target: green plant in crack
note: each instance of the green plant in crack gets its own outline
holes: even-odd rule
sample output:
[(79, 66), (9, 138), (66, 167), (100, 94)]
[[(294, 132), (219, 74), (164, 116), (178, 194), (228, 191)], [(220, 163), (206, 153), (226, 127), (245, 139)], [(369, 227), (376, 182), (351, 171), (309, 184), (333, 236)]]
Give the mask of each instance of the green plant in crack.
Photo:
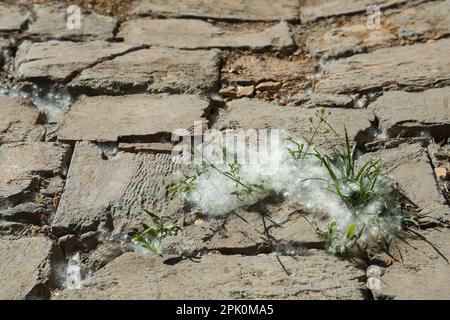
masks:
[(176, 231), (180, 230), (180, 228), (176, 226), (170, 218), (164, 216), (150, 211), (145, 209), (144, 212), (150, 217), (154, 224), (153, 226), (149, 226), (144, 223), (143, 226), (143, 231), (138, 233), (134, 236), (134, 240), (141, 246), (146, 249), (158, 255), (162, 256), (162, 240)]
[[(369, 202), (378, 197), (384, 197), (376, 190), (379, 186), (381, 170), (381, 162), (370, 159), (358, 168), (356, 164), (355, 157), (356, 144), (352, 144), (349, 139), (347, 130), (345, 128), (345, 142), (341, 149), (335, 148), (332, 157), (322, 153), (315, 149), (315, 155), (326, 169), (329, 176), (329, 185), (328, 190), (337, 195), (350, 210), (355, 211), (362, 207), (366, 206)], [(388, 182), (388, 179), (380, 183), (384, 184)]]
[[(414, 213), (404, 208), (402, 202), (392, 191), (388, 178), (383, 175), (380, 161), (370, 158), (366, 161), (357, 158), (357, 144), (351, 140), (345, 126), (342, 137), (327, 120), (331, 113), (322, 108), (315, 113), (315, 117), (308, 118), (309, 127), (304, 134), (308, 137), (297, 137), (285, 131), (275, 154), (281, 154), (280, 158), (275, 157), (270, 153), (265, 155), (269, 162), (280, 161), (278, 166), (255, 163), (240, 164), (236, 161), (237, 153), (246, 146), (240, 145), (236, 153), (230, 155), (225, 147), (215, 151), (219, 156), (221, 151), (225, 162), (217, 163), (209, 159), (210, 150), (202, 154), (202, 163), (188, 173), (183, 173), (182, 179), (171, 185), (169, 189), (171, 193), (182, 193), (189, 202), (202, 209), (204, 213), (214, 216), (226, 215), (236, 209), (254, 204), (273, 194), (282, 195), (288, 201), (298, 206), (296, 212), (309, 212), (308, 221), (325, 241), (326, 249), (333, 254), (342, 255), (350, 255), (358, 251), (364, 254), (376, 247), (382, 250), (389, 250), (393, 239), (405, 228), (416, 226)], [(331, 148), (330, 152), (325, 152), (315, 145), (315, 139), (319, 137), (326, 140)]]
[[(322, 182), (325, 190), (337, 197), (343, 203), (350, 214), (350, 223), (346, 229), (340, 231), (335, 220), (329, 222), (326, 230), (320, 232), (324, 238), (327, 250), (338, 255), (348, 255), (356, 247), (359, 251), (366, 252), (369, 243), (375, 243), (381, 251), (389, 249), (391, 242), (399, 231), (407, 226), (417, 226), (417, 221), (415, 215), (412, 211), (403, 209), (401, 202), (393, 194), (388, 184), (390, 180), (381, 174), (381, 161), (371, 159), (359, 164), (356, 159), (356, 143), (352, 142), (345, 127), (343, 139), (330, 124), (324, 111), (317, 111), (315, 120), (310, 120), (310, 132), (312, 137), (307, 143), (310, 148), (306, 147), (292, 138), (288, 139), (298, 147), (289, 151), (293, 158), (300, 161), (308, 157), (317, 159), (326, 172), (326, 178), (322, 177), (308, 178), (304, 180), (314, 179)], [(312, 143), (317, 132), (334, 135), (338, 142), (337, 144), (329, 143), (332, 149), (329, 154), (321, 151)]]

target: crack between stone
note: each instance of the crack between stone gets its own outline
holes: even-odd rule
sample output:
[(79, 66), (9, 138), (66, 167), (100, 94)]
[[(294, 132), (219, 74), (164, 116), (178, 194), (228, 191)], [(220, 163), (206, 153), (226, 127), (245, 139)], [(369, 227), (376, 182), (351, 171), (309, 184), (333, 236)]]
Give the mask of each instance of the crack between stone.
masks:
[(110, 55), (106, 57), (103, 57), (85, 67), (78, 70), (73, 71), (66, 79), (66, 83), (69, 83), (78, 76), (84, 71), (92, 68), (99, 64), (104, 62), (113, 60), (118, 57), (137, 51), (145, 49), (149, 49), (151, 47), (148, 45), (140, 45), (135, 47), (134, 47), (124, 51), (120, 53)]

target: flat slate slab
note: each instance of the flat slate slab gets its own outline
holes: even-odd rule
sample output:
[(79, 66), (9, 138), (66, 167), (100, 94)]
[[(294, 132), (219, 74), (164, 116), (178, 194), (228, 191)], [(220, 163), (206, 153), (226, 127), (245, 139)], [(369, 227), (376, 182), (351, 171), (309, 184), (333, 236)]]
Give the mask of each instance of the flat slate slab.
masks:
[(383, 28), (380, 30), (369, 30), (365, 24), (352, 24), (338, 27), (327, 28), (324, 30), (322, 28), (309, 34), (306, 42), (306, 46), (313, 57), (325, 59), (326, 60), (335, 58), (346, 57), (356, 54), (366, 52), (369, 48), (386, 47), (391, 45), (397, 40), (395, 35), (391, 33), (391, 29)]
[[(433, 248), (430, 244), (420, 239), (412, 240), (408, 238), (408, 244), (401, 243), (400, 248), (403, 258), (401, 263), (396, 263), (385, 270), (382, 275), (381, 280), (381, 288), (373, 291), (375, 297), (382, 298), (405, 300), (447, 300), (450, 295), (450, 285), (448, 280), (450, 277), (450, 266), (446, 260), (438, 253)], [(424, 231), (420, 233), (448, 259), (450, 256), (450, 234), (448, 229)]]
[(106, 96), (86, 97), (79, 100), (73, 105), (67, 116), (65, 123), (58, 135), (58, 140), (66, 142), (84, 140), (103, 142), (116, 142), (121, 138), (145, 139), (149, 142), (159, 142), (159, 135), (166, 133), (170, 134), (177, 129), (189, 129), (193, 127), (195, 121), (207, 122), (203, 114), (208, 112), (209, 106), (208, 100), (195, 95), (152, 95), (138, 94), (123, 96)]
[(52, 39), (59, 40), (70, 40), (74, 41), (87, 40), (107, 40), (113, 38), (113, 33), (117, 23), (114, 18), (100, 15), (93, 12), (81, 11), (80, 29), (69, 29), (67, 26), (67, 5), (49, 4), (43, 5), (35, 5), (33, 10), (35, 19), (26, 32), (26, 36), (43, 41)]
[(265, 0), (195, 0), (157, 0), (155, 1), (139, 1), (135, 7), (134, 12), (139, 15), (170, 16), (207, 18), (225, 20), (258, 21), (295, 20), (299, 20), (299, 3), (295, 0), (281, 0), (277, 1)]
[(39, 191), (39, 180), (45, 178), (50, 178), (64, 175), (68, 165), (69, 147), (55, 143), (37, 142), (31, 143), (13, 143), (0, 146), (0, 208), (7, 208), (16, 204), (24, 202), (30, 198), (34, 203), (33, 192)]
[(324, 78), (318, 82), (315, 88), (317, 92), (332, 92), (337, 93), (376, 90), (401, 88), (412, 89), (423, 89), (442, 82), (450, 82), (450, 57), (447, 53), (450, 49), (450, 39), (443, 39), (436, 42), (406, 46), (380, 49), (368, 54), (362, 54), (330, 62), (324, 66)]
[(135, 51), (101, 63), (91, 68), (85, 70), (68, 85), (73, 91), (91, 94), (129, 94), (135, 92), (159, 93), (163, 92), (174, 93), (192, 93), (209, 91), (216, 87), (219, 76), (219, 53), (215, 51), (196, 50), (196, 51), (167, 48), (153, 48)]
[(136, 253), (126, 253), (121, 256), (94, 274), (89, 282), (84, 285), (81, 290), (65, 291), (53, 297), (59, 299), (176, 299), (245, 299), (363, 299), (364, 284), (358, 279), (364, 276), (364, 272), (353, 267), (349, 262), (326, 254), (322, 251), (315, 251), (309, 255), (294, 257), (279, 257), (284, 266), (292, 275), (286, 274), (275, 255), (242, 256), (236, 255), (207, 255), (196, 261), (187, 259), (173, 265), (164, 264), (162, 259), (152, 256), (141, 255)]
[[(295, 133), (307, 133), (309, 129), (309, 125), (308, 118), (315, 115), (317, 108), (305, 108), (290, 106), (282, 106), (253, 99), (242, 99), (234, 100), (228, 104), (228, 108), (224, 111), (213, 127), (220, 130), (230, 128), (257, 129), (269, 128), (280, 129), (287, 129)], [(373, 114), (367, 110), (361, 109), (328, 108), (326, 111), (331, 113), (328, 117), (329, 122), (340, 135), (344, 136), (344, 124), (348, 131), (350, 138), (354, 139), (360, 143), (370, 140), (371, 134), (371, 123), (375, 119)], [(323, 137), (317, 136), (316, 143), (323, 143)], [(331, 134), (329, 137), (330, 141), (335, 140)]]
[[(236, 254), (255, 255), (261, 253), (268, 253), (274, 251), (283, 254), (288, 251), (306, 254), (311, 247), (315, 249), (324, 247), (323, 239), (318, 236), (316, 232), (304, 218), (291, 214), (295, 209), (288, 204), (279, 204), (264, 203), (264, 216), (258, 207), (236, 209), (233, 214), (219, 218), (211, 218), (195, 215), (195, 210), (185, 217), (182, 222), (184, 226), (177, 234), (167, 237), (163, 242), (164, 253), (168, 255), (173, 254), (184, 254), (188, 256), (196, 256), (206, 252), (218, 252), (229, 255)], [(270, 234), (271, 242), (262, 234)]]
[(354, 54), (363, 53), (377, 48), (395, 46), (405, 41), (419, 41), (424, 42), (441, 38), (450, 34), (450, 16), (447, 11), (450, 6), (450, 0), (442, 1), (426, 2), (422, 4), (399, 10), (394, 10), (383, 13), (383, 18), (382, 25), (380, 30), (370, 30), (367, 26), (366, 19), (353, 20), (343, 25), (337, 26), (332, 24), (316, 28), (309, 33), (306, 41), (306, 45), (310, 53), (317, 58), (327, 59), (343, 57), (347, 57)]
[(313, 21), (318, 19), (327, 18), (335, 16), (349, 15), (367, 12), (367, 7), (371, 5), (377, 5), (382, 9), (407, 2), (406, 0), (330, 0), (322, 0), (320, 1), (307, 1), (300, 9), (300, 18), (302, 22), (306, 22)]
[(26, 13), (20, 11), (18, 7), (2, 3), (0, 3), (0, 32), (7, 32), (18, 31), (22, 29), (26, 24), (28, 19)]
[(138, 154), (119, 152), (114, 156), (104, 159), (100, 148), (89, 142), (80, 142), (76, 144), (64, 191), (57, 211), (52, 221), (52, 225), (57, 232), (82, 233), (89, 231), (112, 231), (118, 235), (139, 229), (143, 220), (148, 216), (142, 210), (147, 209), (173, 216), (181, 210), (182, 205), (179, 199), (170, 199), (166, 190), (170, 182), (170, 176), (177, 166), (172, 160), (171, 155), (165, 154)]
[(199, 20), (177, 19), (155, 19), (144, 18), (128, 20), (122, 24), (118, 37), (123, 37), (126, 43), (155, 46), (172, 47), (182, 49), (202, 49), (219, 48), (234, 49), (259, 50), (271, 50), (276, 51), (293, 49), (295, 46), (290, 30), (289, 26), (286, 22), (282, 22), (261, 31), (249, 30), (237, 31), (228, 31), (207, 22)]
[(57, 266), (62, 267), (63, 255), (59, 248), (53, 244), (51, 240), (41, 237), (16, 239), (0, 238), (0, 271), (0, 299), (5, 300), (42, 299), (46, 299), (50, 298), (50, 290), (56, 288), (57, 284)]
[(403, 38), (414, 41), (425, 37), (434, 38), (440, 38), (450, 34), (450, 17), (449, 12), (450, 4), (450, 0), (440, 1), (426, 2), (423, 4), (402, 10), (399, 14), (390, 19), (392, 25), (398, 29), (398, 34)]
[(21, 100), (21, 99), (14, 97), (6, 97), (0, 96), (0, 145), (13, 142), (30, 141), (41, 141), (45, 133), (45, 129), (37, 125), (40, 115), (40, 111), (34, 106)]
[(421, 92), (410, 92), (392, 91), (386, 92), (374, 102), (369, 105), (368, 109), (373, 111), (379, 120), (379, 127), (391, 137), (406, 136), (419, 136), (428, 134), (437, 138), (450, 137), (450, 91), (448, 87), (440, 88), (432, 89)]
[(19, 46), (15, 61), (15, 73), (19, 80), (43, 81), (46, 82), (50, 81), (61, 82), (68, 80), (75, 76), (84, 69), (94, 65), (107, 59), (112, 59), (117, 56), (124, 54), (132, 50), (134, 47), (123, 43), (112, 43), (104, 41), (78, 42), (60, 41), (53, 40), (47, 42), (37, 43), (33, 43), (26, 41)]

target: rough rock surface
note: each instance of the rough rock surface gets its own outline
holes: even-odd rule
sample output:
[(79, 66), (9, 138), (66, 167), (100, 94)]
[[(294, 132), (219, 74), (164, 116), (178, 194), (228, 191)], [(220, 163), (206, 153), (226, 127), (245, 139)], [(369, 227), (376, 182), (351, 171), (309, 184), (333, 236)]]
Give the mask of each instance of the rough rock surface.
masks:
[(163, 244), (166, 253), (190, 256), (195, 256), (209, 251), (218, 252), (227, 255), (236, 254), (255, 255), (261, 253), (276, 252), (282, 254), (290, 253), (296, 255), (306, 253), (310, 248), (323, 249), (324, 245), (322, 239), (319, 238), (314, 230), (302, 216), (291, 214), (296, 210), (288, 205), (281, 205), (266, 203), (261, 203), (257, 206), (252, 206), (246, 209), (238, 209), (235, 213), (223, 218), (209, 218), (205, 216), (192, 215), (185, 217), (183, 222), (185, 226), (176, 235), (166, 238)]
[(89, 142), (78, 142), (75, 148), (69, 171), (65, 189), (59, 207), (52, 221), (52, 226), (59, 232), (83, 232), (99, 230), (121, 234), (139, 228), (141, 221), (147, 216), (141, 211), (145, 208), (170, 215), (179, 212), (182, 206), (178, 199), (170, 200), (166, 191), (170, 181), (170, 175), (177, 166), (172, 160), (171, 155), (161, 154), (135, 154), (119, 152), (114, 156), (104, 159), (100, 148)]
[(193, 0), (171, 0), (167, 1), (161, 0), (155, 1), (140, 1), (134, 10), (137, 15), (144, 15), (190, 17), (208, 18), (224, 20), (264, 21), (287, 20), (298, 20), (298, 1), (294, 0), (282, 0), (278, 1), (262, 0), (203, 0), (199, 1)]
[(362, 54), (330, 62), (324, 68), (325, 77), (316, 84), (316, 92), (332, 92), (336, 93), (400, 88), (423, 89), (439, 83), (445, 83), (450, 81), (450, 58), (447, 53), (450, 49), (450, 39), (443, 39), (432, 43), (390, 48), (380, 49), (368, 54)]
[(288, 103), (297, 106), (301, 106), (307, 108), (332, 107), (345, 108), (349, 108), (353, 107), (354, 103), (353, 99), (350, 96), (341, 94), (314, 93), (310, 93), (308, 94), (304, 93), (300, 93), (291, 96), (287, 99), (286, 99)]
[(391, 34), (387, 28), (379, 30), (368, 30), (366, 25), (362, 24), (352, 25), (332, 28), (323, 33), (321, 31), (312, 33), (307, 37), (306, 45), (309, 51), (313, 56), (327, 60), (333, 58), (343, 57), (365, 52), (368, 48), (372, 48), (382, 46), (386, 46), (394, 42), (396, 39), (395, 35)]
[(427, 36), (431, 38), (440, 38), (450, 34), (450, 17), (448, 13), (450, 5), (450, 0), (444, 1), (436, 1), (425, 3), (421, 5), (403, 10), (401, 13), (392, 18), (392, 23), (397, 29), (399, 35), (403, 38), (410, 40), (417, 40)]
[(148, 142), (159, 142), (161, 134), (170, 134), (177, 129), (189, 129), (194, 126), (194, 121), (207, 122), (203, 115), (208, 112), (209, 104), (207, 100), (194, 95), (140, 95), (116, 96), (118, 97), (107, 96), (87, 97), (80, 100), (71, 108), (64, 125), (58, 136), (59, 141), (70, 141), (85, 140), (103, 142), (115, 142), (121, 139), (144, 139)]
[[(214, 128), (221, 130), (228, 128), (259, 129), (266, 128), (283, 129), (287, 129), (295, 133), (301, 133), (308, 132), (309, 126), (308, 118), (315, 115), (317, 109), (306, 109), (298, 107), (288, 106), (281, 106), (269, 103), (262, 102), (255, 99), (248, 99), (247, 98), (232, 101), (215, 124)], [(329, 116), (329, 122), (340, 134), (344, 134), (344, 125), (346, 126), (350, 137), (361, 143), (367, 142), (371, 136), (371, 124), (374, 120), (373, 114), (367, 110), (330, 108), (326, 110), (331, 113)], [(321, 142), (320, 136), (316, 141)]]
[(26, 32), (27, 36), (44, 41), (49, 39), (78, 41), (81, 40), (105, 40), (112, 39), (114, 30), (116, 26), (116, 22), (114, 18), (100, 15), (90, 12), (81, 12), (80, 29), (72, 29), (68, 28), (67, 9), (67, 5), (49, 5), (38, 5), (34, 6), (34, 21)]
[(331, 28), (327, 25), (313, 29), (308, 35), (306, 42), (306, 46), (311, 54), (318, 58), (326, 59), (349, 56), (354, 54), (361, 53), (377, 48), (397, 45), (406, 41), (422, 41), (438, 39), (447, 36), (450, 32), (450, 18), (448, 14), (448, 9), (450, 6), (450, 0), (440, 1), (426, 2), (420, 5), (414, 6), (400, 10), (395, 10), (384, 12), (382, 17), (381, 28), (372, 30), (367, 27), (367, 17), (356, 17), (348, 22), (338, 26), (332, 23)]
[[(28, 203), (22, 203), (14, 207), (4, 210), (0, 210), (0, 224), (6, 222), (5, 226), (9, 224), (15, 224), (16, 230), (22, 230), (28, 225), (34, 225), (39, 226), (43, 221), (50, 213), (48, 209), (45, 205), (30, 202)], [(7, 230), (3, 229), (4, 234)], [(15, 233), (13, 231), (8, 233)]]
[(22, 29), (26, 25), (27, 21), (27, 15), (24, 13), (17, 7), (2, 3), (0, 3), (0, 32), (5, 32), (18, 31)]
[(382, 298), (390, 298), (404, 300), (427, 300), (438, 299), (447, 300), (450, 295), (450, 287), (448, 281), (450, 274), (450, 265), (445, 259), (450, 258), (450, 233), (448, 229), (425, 231), (420, 233), (446, 257), (444, 258), (428, 243), (416, 237), (416, 240), (408, 239), (409, 245), (402, 244), (401, 248), (403, 259), (403, 263), (396, 263), (385, 270), (381, 278), (381, 288), (373, 291), (375, 297)]
[(309, 255), (297, 257), (280, 257), (284, 267), (292, 274), (288, 276), (274, 255), (238, 256), (206, 255), (198, 261), (185, 260), (173, 265), (164, 264), (162, 259), (127, 252), (93, 275), (92, 279), (79, 291), (64, 291), (55, 298), (62, 299), (204, 299), (269, 299), (273, 298), (290, 299), (357, 299), (363, 299), (363, 285), (360, 280), (364, 273), (353, 267), (350, 263), (335, 257), (327, 255), (322, 251), (314, 251)]
[(35, 107), (15, 97), (0, 97), (0, 145), (7, 143), (25, 141), (41, 141), (45, 132), (44, 128), (37, 125), (40, 115), (40, 111)]
[(145, 45), (171, 47), (183, 49), (197, 49), (220, 48), (259, 50), (290, 50), (295, 46), (291, 34), (289, 26), (286, 22), (281, 22), (262, 31), (247, 30), (235, 32), (228, 31), (207, 22), (199, 20), (175, 19), (133, 19), (122, 24), (118, 37), (123, 37), (126, 43)]
[(13, 239), (0, 238), (0, 271), (0, 299), (4, 300), (27, 299), (48, 299), (50, 296), (50, 290), (56, 288), (58, 283), (57, 274), (57, 269), (63, 258), (62, 253), (59, 248), (54, 245), (52, 241), (42, 237), (31, 238)]
[(84, 70), (79, 76), (70, 83), (70, 88), (78, 92), (97, 94), (112, 94), (142, 92), (158, 93), (162, 92), (179, 93), (193, 93), (199, 91), (207, 91), (213, 89), (217, 84), (219, 76), (219, 57), (217, 52), (197, 50), (193, 51), (164, 48), (153, 48), (135, 51), (108, 61), (98, 64), (92, 68)]
[(407, 0), (360, 0), (356, 1), (350, 0), (325, 0), (317, 1), (309, 0), (300, 8), (300, 15), (301, 21), (306, 22), (334, 16), (347, 15), (366, 12), (369, 5), (376, 5), (380, 7), (380, 9), (386, 8), (395, 5), (405, 3)]
[(19, 80), (26, 80), (41, 81), (45, 82), (52, 81), (60, 82), (65, 80), (69, 80), (83, 70), (107, 59), (112, 59), (117, 56), (131, 51), (133, 47), (127, 44), (121, 43), (112, 43), (104, 41), (81, 42), (83, 43), (51, 40), (53, 41), (38, 43), (32, 43), (28, 41), (21, 44), (18, 50), (15, 62), (15, 71)]
[(450, 90), (447, 88), (439, 88), (423, 91), (425, 92), (408, 92), (394, 91), (386, 92), (368, 107), (373, 111), (379, 120), (379, 126), (382, 131), (387, 133), (390, 137), (407, 136), (414, 136), (429, 135), (436, 138), (446, 139), (450, 137)]
[(63, 176), (68, 165), (68, 160), (69, 147), (54, 143), (36, 142), (34, 143), (17, 143), (7, 144), (0, 146), (0, 209), (7, 208), (19, 203), (28, 200), (34, 201), (33, 196), (39, 191), (42, 178), (50, 178), (58, 176)]
[(231, 83), (235, 83), (240, 85), (253, 84), (261, 81), (298, 79), (305, 76), (305, 74), (314, 71), (310, 64), (303, 65), (298, 61), (287, 61), (276, 57), (268, 56), (240, 55), (240, 56), (227, 63), (222, 72), (222, 80)]

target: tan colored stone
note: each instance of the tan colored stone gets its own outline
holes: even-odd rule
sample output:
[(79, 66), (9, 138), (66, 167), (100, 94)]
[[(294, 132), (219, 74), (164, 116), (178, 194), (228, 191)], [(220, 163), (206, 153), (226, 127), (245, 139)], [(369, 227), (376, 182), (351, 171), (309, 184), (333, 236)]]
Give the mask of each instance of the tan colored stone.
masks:
[(450, 34), (450, 16), (448, 13), (450, 5), (450, 0), (446, 0), (444, 1), (440, 1), (426, 2), (420, 5), (404, 9), (401, 12), (390, 19), (391, 23), (398, 29), (399, 36), (406, 39), (416, 41), (420, 39), (432, 38), (433, 39), (444, 37)]
[(27, 200), (32, 196), (33, 192), (39, 192), (39, 187), (38, 180), (44, 178), (50, 178), (64, 175), (68, 165), (68, 158), (69, 150), (68, 146), (60, 145), (56, 143), (35, 142), (33, 143), (13, 143), (0, 146), (0, 208), (12, 206)]
[(332, 28), (328, 25), (314, 29), (309, 33), (306, 41), (306, 45), (310, 53), (315, 57), (325, 59), (344, 57), (378, 48), (397, 45), (399, 39), (406, 39), (412, 41), (443, 38), (450, 33), (450, 17), (447, 13), (450, 4), (450, 0), (440, 1), (426, 2), (422, 4), (391, 11), (383, 12), (382, 23), (381, 28), (371, 30), (367, 27), (366, 19), (362, 19), (338, 26), (333, 25)]
[(289, 96), (286, 100), (286, 102), (293, 105), (302, 107), (307, 108), (314, 108), (327, 107), (334, 108), (332, 107), (341, 108), (350, 108), (354, 106), (354, 101), (350, 96), (342, 94), (311, 93), (299, 93)]
[(222, 71), (222, 77), (223, 81), (244, 85), (267, 81), (277, 81), (298, 79), (314, 71), (314, 63), (307, 61), (291, 61), (267, 55), (260, 56), (240, 53), (237, 58), (227, 61)]
[(40, 116), (40, 112), (36, 107), (17, 98), (13, 97), (0, 97), (0, 145), (13, 142), (31, 141), (41, 141), (45, 133), (45, 129), (37, 125)]
[(67, 5), (55, 4), (43, 4), (33, 6), (34, 17), (35, 21), (31, 24), (26, 33), (29, 37), (36, 38), (42, 41), (53, 39), (58, 40), (107, 40), (113, 38), (113, 33), (117, 23), (114, 18), (100, 15), (93, 12), (85, 11), (81, 11), (81, 20), (80, 29), (69, 29), (67, 26), (68, 21), (67, 16)]
[(178, 166), (168, 154), (153, 154), (120, 152), (105, 159), (101, 148), (89, 142), (78, 142), (75, 147), (70, 166), (65, 188), (57, 211), (52, 220), (52, 226), (57, 233), (67, 233), (95, 231), (113, 232), (117, 236), (140, 229), (142, 221), (148, 216), (142, 210), (146, 209), (163, 213), (168, 216), (181, 214), (182, 204), (180, 199), (171, 199), (167, 193), (167, 188), (171, 180), (171, 175)]
[(223, 96), (228, 98), (232, 98), (236, 97), (236, 88), (232, 87), (228, 87), (224, 88), (221, 88), (219, 91), (219, 93)]
[[(221, 130), (229, 128), (258, 129), (270, 128), (279, 129), (287, 129), (294, 133), (303, 134), (309, 130), (309, 125), (308, 118), (315, 115), (318, 110), (317, 108), (306, 109), (292, 106), (282, 106), (253, 99), (243, 98), (229, 102), (227, 109), (223, 111), (217, 122), (215, 123), (214, 128)], [(350, 138), (354, 139), (360, 143), (368, 142), (372, 138), (371, 125), (371, 121), (374, 121), (374, 116), (370, 111), (359, 109), (328, 108), (326, 111), (331, 113), (328, 117), (330, 123), (343, 137), (345, 125), (349, 133)], [(316, 143), (330, 146), (330, 143), (326, 143), (323, 136), (316, 136)], [(328, 140), (336, 142), (334, 137), (330, 136)]]
[(104, 94), (130, 94), (134, 92), (141, 93), (145, 92), (154, 93), (168, 92), (173, 93), (192, 93), (209, 91), (216, 87), (219, 76), (219, 52), (199, 50), (183, 50), (168, 48), (151, 48), (136, 51), (98, 64), (91, 68), (85, 70), (68, 85), (74, 91), (95, 95)]
[(276, 91), (280, 89), (281, 87), (281, 83), (279, 82), (261, 82), (263, 83), (259, 83), (256, 87), (256, 90), (263, 91)]
[(83, 140), (103, 142), (115, 142), (122, 138), (146, 139), (146, 142), (159, 142), (159, 134), (170, 134), (177, 129), (189, 129), (193, 127), (195, 121), (205, 122), (204, 113), (208, 111), (209, 105), (207, 100), (194, 95), (149, 95), (137, 94), (139, 95), (115, 96), (100, 96), (83, 98), (73, 105), (61, 130), (58, 134), (58, 141), (76, 141)]
[(424, 136), (429, 135), (440, 140), (445, 139), (450, 136), (450, 91), (447, 86), (443, 88), (430, 89), (422, 92), (412, 92), (392, 91), (386, 92), (374, 102), (369, 105), (368, 109), (373, 111), (379, 120), (379, 126), (382, 131), (387, 133), (391, 137), (395, 138), (401, 136)]
[(343, 15), (349, 15), (359, 13), (366, 13), (368, 5), (377, 5), (381, 9), (400, 4), (405, 3), (407, 0), (360, 0), (356, 1), (352, 0), (323, 0), (319, 1), (313, 0), (309, 0), (300, 8), (300, 17), (301, 21), (306, 22), (313, 21), (319, 19)]
[(302, 216), (292, 214), (295, 209), (286, 204), (279, 204), (264, 203), (263, 209), (257, 205), (248, 208), (238, 209), (224, 219), (211, 219), (206, 216), (198, 218), (192, 215), (192, 221), (185, 226), (174, 236), (170, 236), (163, 241), (163, 246), (167, 254), (184, 254), (188, 256), (194, 256), (204, 252), (216, 251), (225, 254), (240, 254), (253, 255), (275, 251), (281, 254), (300, 255), (307, 254), (309, 249), (324, 248), (323, 239), (319, 238), (314, 230)]
[(363, 299), (363, 284), (358, 280), (364, 273), (352, 266), (349, 262), (326, 254), (322, 251), (315, 251), (305, 256), (279, 258), (289, 275), (283, 268), (275, 255), (242, 256), (236, 255), (205, 255), (198, 261), (187, 259), (172, 265), (163, 263), (162, 259), (131, 253), (124, 254), (94, 274), (91, 280), (80, 290), (63, 292), (54, 297), (60, 299), (248, 299)]
[(228, 31), (215, 26), (207, 22), (199, 20), (175, 19), (132, 19), (123, 23), (118, 36), (124, 38), (125, 43), (155, 46), (169, 47), (183, 49), (196, 49), (225, 48), (256, 50), (271, 50), (275, 51), (292, 49), (294, 45), (289, 26), (286, 22), (281, 22), (262, 31), (245, 30), (236, 32)]
[(83, 70), (106, 59), (110, 59), (123, 54), (133, 49), (133, 46), (122, 43), (114, 43), (103, 41), (81, 42), (57, 41), (52, 40), (47, 42), (37, 43), (33, 43), (26, 41), (21, 44), (16, 55), (15, 64), (15, 72), (20, 80), (62, 81), (69, 80), (75, 75)]
[(7, 5), (9, 4), (0, 3), (0, 32), (4, 32), (19, 31), (25, 26), (27, 21), (27, 17), (26, 13), (20, 11), (20, 10), (17, 6)]
[(63, 256), (61, 250), (48, 239), (40, 237), (34, 238), (24, 238), (15, 240), (3, 238), (0, 238), (0, 270), (3, 270), (0, 274), (0, 299), (5, 300), (46, 299), (50, 299), (50, 291), (56, 288), (58, 284), (58, 279), (57, 268), (63, 261)]
[(450, 39), (443, 39), (432, 43), (420, 44), (390, 48), (383, 48), (367, 54), (361, 54), (333, 61), (324, 66), (324, 78), (318, 82), (315, 88), (317, 92), (323, 92), (342, 93), (360, 91), (403, 88), (412, 89), (423, 89), (439, 83), (445, 83), (450, 81), (450, 56), (446, 54), (450, 49)]
[(288, 20), (298, 20), (298, 1), (294, 0), (281, 0), (277, 1), (265, 0), (159, 0), (153, 1), (139, 1), (135, 8), (134, 12), (140, 15), (169, 16), (186, 17), (196, 17), (217, 19), (224, 20), (265, 21)]
[(238, 87), (237, 92), (236, 94), (237, 98), (245, 97), (249, 97), (253, 95), (255, 90), (255, 88), (252, 84), (251, 86)]
[(387, 28), (379, 30), (369, 30), (366, 24), (354, 24), (338, 27), (334, 27), (324, 32), (321, 28), (315, 32), (310, 33), (306, 41), (306, 45), (310, 53), (317, 58), (327, 59), (343, 57), (349, 56), (354, 54), (361, 53), (373, 48), (385, 46), (393, 43), (396, 38)]
[[(381, 278), (381, 288), (373, 292), (376, 297), (406, 300), (429, 300), (433, 299), (446, 300), (450, 297), (450, 286), (448, 280), (450, 276), (450, 264), (446, 261), (450, 256), (449, 244), (450, 242), (450, 234), (447, 229), (437, 230), (432, 229), (429, 231), (419, 231), (429, 242), (428, 243), (422, 239), (415, 237), (415, 239), (407, 239), (408, 243), (397, 243), (402, 254), (401, 262), (397, 262), (385, 270)], [(444, 258), (431, 246), (433, 246), (446, 258)]]
[(435, 173), (438, 178), (444, 180), (446, 180), (449, 176), (449, 171), (444, 167), (436, 167), (438, 168), (434, 168)]

